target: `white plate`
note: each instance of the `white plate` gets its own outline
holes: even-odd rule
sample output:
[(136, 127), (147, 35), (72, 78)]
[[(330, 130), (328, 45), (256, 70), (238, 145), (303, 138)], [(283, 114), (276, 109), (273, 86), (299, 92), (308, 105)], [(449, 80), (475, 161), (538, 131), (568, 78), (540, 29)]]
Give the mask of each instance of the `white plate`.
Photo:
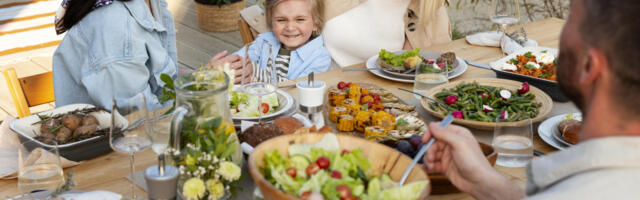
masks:
[[(295, 107), (297, 103), (293, 97), (285, 91), (279, 89), (277, 90), (276, 91), (278, 100), (280, 104), (280, 105), (275, 112), (265, 115), (261, 116), (263, 120), (266, 120), (280, 116), (287, 113), (293, 108)], [(231, 115), (233, 120), (238, 122), (244, 120), (258, 121), (258, 117), (239, 117)]]
[[(557, 59), (558, 55), (558, 49), (554, 48), (542, 47), (526, 47), (521, 50), (508, 55), (498, 60), (489, 63), (489, 66), (496, 70), (503, 71), (502, 68), (503, 64), (504, 64), (509, 60), (516, 58), (517, 55), (522, 55), (526, 53), (527, 52), (535, 52), (548, 51), (548, 53), (553, 54)], [(538, 77), (533, 77), (536, 78)]]
[[(401, 77), (386, 73), (381, 70), (367, 70), (377, 76), (390, 80), (401, 82), (409, 83), (413, 83), (415, 79), (411, 78)], [(459, 64), (459, 66), (453, 69), (453, 70), (449, 75), (449, 79), (451, 79), (459, 76), (465, 72), (468, 66), (464, 60), (458, 57), (456, 57)], [(383, 68), (377, 64), (378, 57), (378, 53), (368, 59), (366, 62), (366, 66), (368, 69), (379, 68)]]
[[(52, 148), (53, 146), (39, 141), (34, 139), (32, 139), (40, 133), (40, 125), (35, 123), (41, 121), (38, 115), (45, 115), (50, 116), (67, 113), (72, 111), (96, 107), (89, 104), (70, 104), (47, 111), (21, 118), (14, 121), (10, 124), (10, 128), (22, 136), (29, 139), (34, 141), (43, 147)], [(93, 116), (99, 121), (98, 130), (109, 128), (111, 125), (111, 114), (106, 111), (100, 111), (98, 112), (89, 113)], [(64, 148), (73, 146), (80, 143), (83, 143), (95, 140), (99, 138), (98, 136), (66, 144), (58, 145), (58, 148)], [(119, 118), (118, 120), (120, 127), (126, 127), (129, 123), (123, 118)]]
[[(546, 142), (548, 144), (558, 149), (562, 150), (567, 148), (571, 146), (565, 144), (564, 141), (558, 141), (554, 135), (559, 133), (557, 126), (568, 114), (563, 114), (561, 115), (560, 115), (549, 118), (541, 123), (538, 128), (538, 134), (542, 140)], [(571, 114), (577, 117), (581, 117), (581, 113), (573, 113)]]

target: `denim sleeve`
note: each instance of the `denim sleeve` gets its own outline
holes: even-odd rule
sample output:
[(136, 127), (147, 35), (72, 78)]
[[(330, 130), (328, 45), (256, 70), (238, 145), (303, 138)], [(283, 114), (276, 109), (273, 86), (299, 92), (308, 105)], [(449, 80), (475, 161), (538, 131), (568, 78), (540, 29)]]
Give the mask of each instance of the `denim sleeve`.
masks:
[(88, 92), (90, 98), (97, 106), (101, 106), (110, 109), (112, 105), (113, 98), (118, 102), (125, 102), (139, 93), (144, 94), (147, 105), (154, 105), (158, 104), (157, 95), (152, 92), (149, 84), (150, 72), (144, 63), (146, 59), (142, 58), (129, 59), (129, 60), (113, 62), (102, 66), (99, 66), (91, 72), (84, 75), (81, 80)]

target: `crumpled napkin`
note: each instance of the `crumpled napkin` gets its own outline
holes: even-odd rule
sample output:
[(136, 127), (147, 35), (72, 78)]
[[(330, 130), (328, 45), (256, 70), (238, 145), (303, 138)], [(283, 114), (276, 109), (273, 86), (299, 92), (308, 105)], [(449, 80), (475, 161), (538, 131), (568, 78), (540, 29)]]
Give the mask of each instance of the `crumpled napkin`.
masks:
[[(9, 124), (16, 119), (9, 116), (0, 125), (0, 179), (12, 179), (17, 177), (18, 165), (18, 146), (23, 152), (27, 152), (25, 148), (20, 146), (20, 141), (16, 133), (9, 128)], [(48, 160), (55, 159), (55, 155), (38, 147), (27, 157), (25, 163), (38, 163), (47, 162)], [(74, 166), (80, 164), (77, 162), (71, 161), (61, 157), (61, 163), (63, 168)]]
[(502, 51), (506, 54), (510, 54), (521, 50), (525, 47), (535, 47), (539, 44), (534, 40), (528, 39), (522, 45), (517, 42), (509, 37), (503, 37), (504, 33), (495, 31), (490, 31), (488, 32), (482, 32), (469, 35), (465, 37), (467, 42), (473, 45), (484, 46), (497, 47), (501, 47)]

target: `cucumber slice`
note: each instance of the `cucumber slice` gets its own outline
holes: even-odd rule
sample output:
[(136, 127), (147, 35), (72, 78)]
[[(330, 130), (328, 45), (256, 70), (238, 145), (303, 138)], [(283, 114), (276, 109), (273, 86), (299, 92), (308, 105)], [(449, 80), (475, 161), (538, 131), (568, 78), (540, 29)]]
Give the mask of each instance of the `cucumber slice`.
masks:
[(379, 178), (375, 177), (368, 183), (367, 192), (368, 195), (374, 197), (376, 197), (381, 190), (382, 190)]

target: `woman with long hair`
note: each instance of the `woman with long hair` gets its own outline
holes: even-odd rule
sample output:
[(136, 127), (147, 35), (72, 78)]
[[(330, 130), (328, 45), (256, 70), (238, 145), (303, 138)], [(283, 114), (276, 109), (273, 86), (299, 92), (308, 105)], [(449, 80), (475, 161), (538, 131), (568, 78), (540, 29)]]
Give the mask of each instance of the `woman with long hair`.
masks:
[(159, 79), (162, 72), (177, 77), (177, 53), (173, 15), (168, 11), (166, 0), (63, 0), (62, 4), (56, 15), (56, 30), (58, 34), (67, 33), (54, 54), (53, 61), (53, 75), (56, 105), (61, 106), (74, 103), (85, 103), (110, 108), (112, 103), (112, 98), (119, 100), (125, 100), (132, 97), (137, 93), (144, 93), (147, 99), (147, 105), (155, 105), (158, 101), (156, 96), (162, 94), (163, 82)]

